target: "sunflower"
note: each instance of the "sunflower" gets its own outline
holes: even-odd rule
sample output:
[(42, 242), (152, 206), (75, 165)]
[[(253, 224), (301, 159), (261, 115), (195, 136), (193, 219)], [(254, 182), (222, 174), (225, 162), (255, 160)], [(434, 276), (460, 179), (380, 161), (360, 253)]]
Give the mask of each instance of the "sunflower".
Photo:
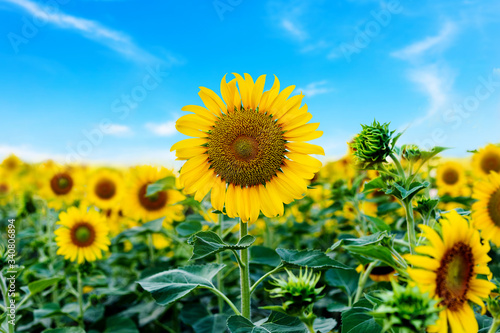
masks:
[(23, 163), (16, 155), (12, 154), (6, 158), (2, 161), (1, 166), (4, 171), (9, 174), (16, 174), (20, 171), (22, 166), (23, 166)]
[(476, 227), (482, 231), (482, 235), (485, 239), (490, 240), (497, 246), (500, 246), (500, 174), (498, 173), (492, 172), (486, 180), (476, 183), (474, 189), (473, 198), (479, 200), (472, 205), (473, 212), (472, 216)]
[(78, 265), (86, 261), (94, 261), (102, 258), (102, 251), (107, 251), (110, 244), (108, 236), (108, 229), (102, 215), (95, 210), (82, 206), (81, 208), (71, 207), (65, 212), (60, 212), (58, 224), (62, 226), (55, 231), (56, 236), (55, 240), (59, 248), (57, 253), (72, 261), (77, 261)]
[(88, 182), (88, 189), (87, 193), (89, 202), (104, 210), (111, 209), (117, 209), (124, 192), (124, 181), (122, 175), (117, 171), (102, 168), (95, 171)]
[(472, 161), (473, 167), (476, 172), (478, 176), (483, 177), (488, 175), (491, 171), (495, 172), (500, 173), (500, 147), (490, 144), (480, 149), (477, 153), (473, 155)]
[(448, 194), (454, 196), (460, 195), (464, 193), (464, 190), (467, 183), (466, 175), (463, 166), (456, 162), (449, 161), (438, 166), (437, 170), (436, 179), (437, 186), (440, 194)]
[(491, 275), (487, 264), (491, 259), (487, 254), (491, 248), (488, 243), (482, 244), (477, 230), (472, 227), (467, 219), (453, 211), (444, 215), (441, 220), (442, 236), (429, 226), (419, 225), (429, 242), (428, 246), (419, 246), (415, 250), (422, 255), (408, 255), (408, 261), (415, 267), (407, 270), (412, 279), (420, 288), (424, 292), (429, 292), (431, 296), (440, 299), (440, 305), (444, 308), (440, 313), (440, 318), (434, 327), (429, 328), (428, 332), (439, 332), (447, 333), (449, 324), (452, 333), (466, 333), (478, 331), (478, 326), (470, 301), (484, 309), (484, 303), (481, 298), (487, 298), (491, 290), (495, 288), (494, 284), (484, 279), (479, 279), (478, 275)]
[(210, 89), (200, 87), (199, 95), (206, 107), (191, 105), (186, 106), (181, 110), (193, 112), (178, 119), (176, 127), (181, 133), (193, 137), (174, 144), (170, 150), (176, 150), (177, 159), (188, 160), (181, 169), (180, 180), (185, 192), (189, 194), (195, 193), (195, 199), (201, 201), (211, 189), (211, 201), (214, 208), (222, 211), (225, 205), (226, 213), (231, 218), (239, 216), (243, 222), (256, 222), (260, 211), (266, 216), (271, 217), (284, 214), (283, 203), (289, 203), (304, 196), (307, 189), (306, 179), (312, 179), (322, 163), (308, 154), (324, 154), (323, 148), (304, 142), (321, 137), (322, 131), (316, 131), (320, 123), (307, 123), (312, 117), (305, 104), (301, 107), (303, 94), (289, 97), (296, 86), (289, 86), (280, 92), (280, 83), (276, 77), (271, 89), (264, 92), (265, 75), (261, 76), (254, 82), (250, 75), (234, 74), (236, 78), (227, 83), (225, 75), (221, 83), (221, 91), (222, 99)]
[(76, 200), (81, 198), (81, 189), (83, 182), (83, 171), (75, 166), (63, 166), (53, 163), (42, 165), (40, 169), (40, 176), (42, 180), (40, 191), (40, 195), (48, 201), (48, 206), (55, 209), (60, 209), (65, 205), (70, 205)]
[(147, 186), (159, 180), (170, 176), (174, 177), (172, 171), (162, 167), (161, 169), (151, 166), (140, 166), (133, 168), (130, 172), (129, 186), (123, 202), (124, 215), (144, 223), (163, 217), (166, 223), (170, 223), (173, 221), (180, 221), (183, 217), (183, 206), (179, 204), (175, 204), (185, 199), (185, 196), (175, 189), (170, 189), (158, 192), (152, 196), (146, 196)]

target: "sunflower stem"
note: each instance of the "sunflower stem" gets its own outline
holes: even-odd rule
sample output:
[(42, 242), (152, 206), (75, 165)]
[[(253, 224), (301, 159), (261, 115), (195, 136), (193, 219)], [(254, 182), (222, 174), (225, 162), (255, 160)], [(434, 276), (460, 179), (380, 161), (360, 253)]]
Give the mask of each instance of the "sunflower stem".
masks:
[(84, 329), (84, 318), (83, 297), (83, 289), (82, 284), (81, 271), (80, 266), (78, 266), (77, 271), (77, 282), (78, 298), (79, 310), (78, 323), (80, 327)]
[(411, 200), (404, 200), (403, 202), (406, 214), (408, 239), (410, 247), (410, 253), (412, 254), (414, 253), (414, 249), (416, 245), (415, 223), (414, 217), (413, 208)]
[[(249, 263), (248, 248), (240, 250), (240, 254), (242, 263), (240, 266), (240, 274), (241, 296), (241, 312), (244, 317), (250, 320), (251, 315), (250, 306), (250, 290), (249, 267)], [(248, 234), (248, 227), (247, 223), (243, 222), (240, 217), (240, 239)]]
[(404, 170), (399, 160), (394, 153), (391, 153), (390, 156), (396, 166), (397, 169), (400, 176), (401, 177), (402, 177), (404, 183), (406, 179), (406, 175)]
[(359, 281), (357, 290), (353, 303), (354, 304), (359, 301), (363, 292), (365, 284), (366, 284), (368, 278), (372, 271), (378, 263), (378, 259), (377, 261), (371, 262), (368, 266), (365, 271), (361, 276)]
[(148, 240), (149, 256), (151, 264), (153, 265), (155, 260), (154, 245), (153, 241), (153, 237), (151, 233), (149, 233), (148, 236)]
[[(221, 271), (220, 270), (217, 274), (217, 286), (222, 295), (224, 292), (223, 275)], [(223, 214), (218, 214), (218, 220), (219, 226), (218, 233), (220, 238), (223, 239)], [(223, 314), (224, 303), (224, 299), (220, 296), (218, 296), (218, 303), (219, 313)], [(224, 264), (223, 263), (223, 257), (221, 252), (220, 252), (216, 255), (217, 259), (217, 263), (220, 265)]]
[(488, 332), (489, 333), (496, 333), (498, 328), (500, 325), (500, 319), (498, 318), (494, 318), (491, 326)]

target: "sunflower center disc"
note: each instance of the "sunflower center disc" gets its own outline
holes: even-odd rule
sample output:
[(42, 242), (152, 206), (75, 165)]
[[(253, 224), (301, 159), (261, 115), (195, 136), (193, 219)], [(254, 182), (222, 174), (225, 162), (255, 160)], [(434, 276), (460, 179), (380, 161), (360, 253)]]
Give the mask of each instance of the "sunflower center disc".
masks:
[(456, 184), (459, 179), (459, 175), (457, 171), (453, 169), (447, 169), (443, 174), (443, 181), (448, 185), (452, 185)]
[(84, 222), (80, 222), (73, 227), (71, 231), (71, 236), (72, 242), (76, 245), (80, 247), (85, 247), (90, 245), (94, 242), (95, 236), (95, 231), (92, 225), (88, 223)]
[(228, 183), (243, 186), (250, 186), (267, 183), (280, 168), (285, 157), (285, 141), (283, 137), (281, 127), (269, 116), (254, 110), (240, 109), (223, 116), (218, 120), (209, 135), (208, 150), (209, 161), (211, 166), (220, 177)]
[(162, 208), (166, 205), (167, 201), (167, 195), (166, 191), (160, 191), (151, 196), (146, 196), (147, 190), (147, 186), (150, 184), (144, 184), (140, 189), (138, 195), (139, 201), (143, 208), (150, 211), (154, 211), (158, 210)]
[(101, 179), (96, 185), (95, 190), (95, 194), (100, 198), (106, 200), (111, 198), (115, 195), (116, 191), (116, 186), (114, 182), (108, 179)]
[(463, 303), (467, 301), (467, 293), (469, 289), (469, 284), (472, 277), (474, 264), (473, 261), (473, 255), (470, 246), (460, 242), (454, 245), (451, 249), (446, 252), (441, 261), (441, 264), (437, 272), (436, 284), (437, 284), (436, 292), (439, 297), (442, 298), (442, 303), (451, 310), (457, 310)]
[(500, 227), (500, 189), (491, 195), (491, 196), (488, 203), (488, 212), (490, 216), (490, 217), (496, 225)]
[(70, 192), (73, 186), (73, 181), (70, 175), (66, 173), (59, 173), (52, 177), (52, 178), (50, 182), (51, 188), (55, 194), (60, 195), (64, 195)]
[(489, 172), (491, 171), (500, 172), (500, 156), (494, 153), (489, 153), (482, 158), (481, 163), (481, 169), (487, 174), (491, 173)]
[(0, 194), (3, 195), (7, 193), (9, 188), (7, 184), (2, 184), (4, 183), (0, 184)]

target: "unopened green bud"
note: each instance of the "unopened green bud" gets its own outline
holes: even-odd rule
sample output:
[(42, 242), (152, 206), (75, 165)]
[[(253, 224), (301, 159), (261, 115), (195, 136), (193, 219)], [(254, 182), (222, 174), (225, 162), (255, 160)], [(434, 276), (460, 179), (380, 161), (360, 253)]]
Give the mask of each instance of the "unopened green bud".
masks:
[(369, 167), (375, 164), (386, 162), (386, 158), (391, 154), (394, 144), (392, 136), (395, 132), (389, 130), (389, 123), (380, 124), (375, 120), (372, 125), (362, 125), (362, 130), (353, 140), (350, 144), (350, 146), (356, 159), (358, 164), (363, 168)]
[(488, 297), (487, 304), (488, 310), (491, 314), (493, 318), (495, 318), (500, 319), (500, 297), (497, 293), (493, 298), (491, 294), (489, 298)]
[(277, 298), (279, 297), (283, 299), (282, 308), (285, 313), (292, 316), (300, 316), (311, 306), (318, 300), (322, 298), (320, 294), (325, 287), (315, 288), (320, 278), (321, 273), (314, 274), (312, 270), (308, 271), (307, 267), (303, 272), (301, 268), (298, 276), (287, 270), (288, 275), (288, 279), (286, 279), (272, 277), (274, 281), (269, 282), (277, 288), (270, 290), (268, 290), (273, 298)]
[(421, 152), (417, 145), (404, 145), (402, 148), (403, 152), (402, 157), (403, 155), (403, 158), (409, 161), (414, 162), (418, 161), (421, 157)]
[(438, 301), (433, 299), (426, 293), (421, 293), (418, 287), (402, 287), (392, 280), (393, 291), (385, 291), (377, 295), (383, 301), (372, 313), (373, 317), (383, 326), (383, 332), (391, 331), (405, 333), (422, 333), (426, 332), (427, 327), (434, 324), (439, 317)]

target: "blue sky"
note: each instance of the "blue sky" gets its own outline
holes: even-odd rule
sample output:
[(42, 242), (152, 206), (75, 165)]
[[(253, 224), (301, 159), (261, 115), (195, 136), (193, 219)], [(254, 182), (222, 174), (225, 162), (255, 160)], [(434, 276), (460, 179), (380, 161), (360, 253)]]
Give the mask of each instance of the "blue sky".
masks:
[(294, 85), (306, 95), (305, 101), (325, 134), (314, 142), (325, 147), (327, 158), (333, 159), (345, 153), (347, 141), (360, 129), (360, 124), (376, 119), (383, 122), (390, 121), (394, 129), (407, 129), (401, 142), (454, 147), (448, 155), (465, 156), (467, 151), (491, 142), (500, 142), (500, 3), (494, 0), (400, 1), (351, 0), (347, 1), (256, 1), (242, 0), (154, 1), (0, 0), (0, 110), (3, 120), (0, 135), (0, 158), (12, 152), (32, 162), (52, 158), (62, 161), (88, 161), (96, 163), (131, 164), (156, 163), (171, 164), (175, 157), (169, 151), (171, 145), (184, 137), (175, 131), (175, 120), (182, 115), (181, 106), (201, 103), (197, 94), (200, 85), (217, 91), (223, 74), (248, 72), (254, 77), (267, 73), (269, 87), (275, 73), (283, 86)]

